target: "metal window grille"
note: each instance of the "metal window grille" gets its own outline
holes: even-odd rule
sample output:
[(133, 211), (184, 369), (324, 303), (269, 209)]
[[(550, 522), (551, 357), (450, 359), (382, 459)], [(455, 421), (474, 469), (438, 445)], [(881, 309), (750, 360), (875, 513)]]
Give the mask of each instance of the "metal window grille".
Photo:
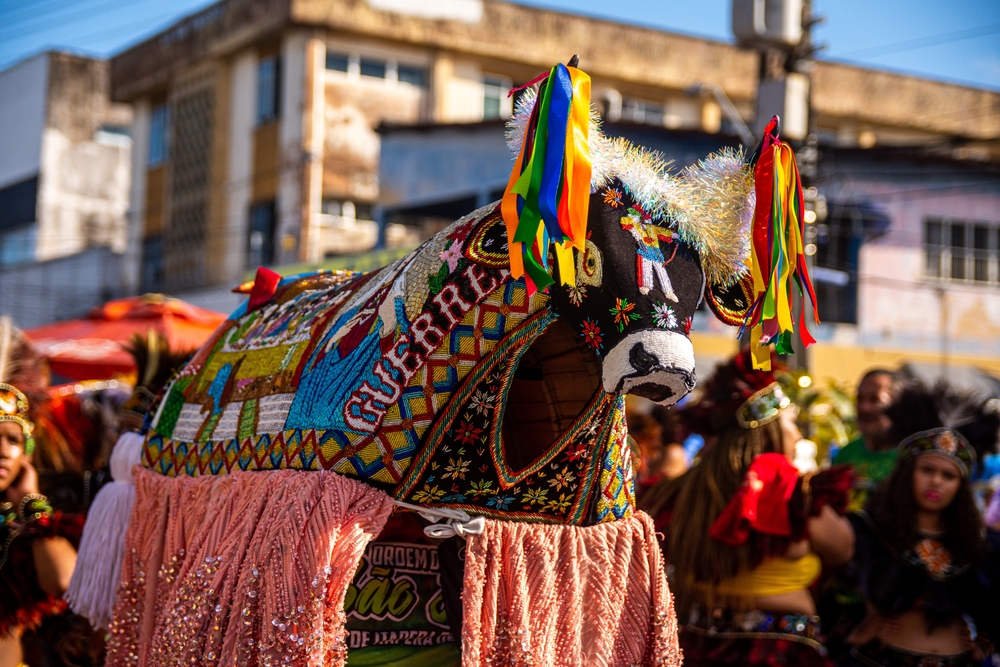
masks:
[(214, 93), (210, 86), (179, 91), (172, 102), (173, 118), (171, 133), (173, 139), (170, 166), (170, 180), (169, 219), (164, 231), (164, 288), (170, 291), (205, 285), (206, 242), (207, 234), (210, 175), (210, 164), (213, 130)]
[(507, 95), (512, 85), (510, 80), (504, 77), (489, 75), (484, 75), (483, 79), (484, 101), (484, 107), (483, 116), (484, 120), (509, 117), (511, 110), (511, 104)]
[(169, 153), (169, 132), (170, 118), (169, 107), (166, 103), (154, 107), (151, 114), (149, 146), (148, 167), (157, 166), (166, 161)]
[(366, 58), (362, 57), (360, 60), (360, 72), (361, 76), (386, 79), (387, 74), (387, 63), (385, 60)]
[(277, 118), (279, 114), (280, 88), (280, 59), (275, 55), (261, 60), (258, 67), (258, 74), (257, 123), (261, 124), (269, 122)]
[(346, 54), (327, 52), (326, 57), (326, 69), (345, 73), (349, 72), (350, 56)]
[(274, 241), (276, 222), (275, 201), (269, 201), (256, 204), (251, 207), (248, 243), (247, 250), (247, 267), (251, 269), (273, 263), (275, 246)]
[(638, 123), (661, 126), (664, 122), (664, 105), (655, 102), (634, 98), (627, 98), (623, 100), (621, 115), (622, 120), (630, 121)]
[(924, 243), (925, 273), (927, 277), (949, 281), (987, 284), (1000, 282), (1000, 253), (998, 249), (998, 225), (994, 224), (937, 218), (928, 218), (924, 225)]

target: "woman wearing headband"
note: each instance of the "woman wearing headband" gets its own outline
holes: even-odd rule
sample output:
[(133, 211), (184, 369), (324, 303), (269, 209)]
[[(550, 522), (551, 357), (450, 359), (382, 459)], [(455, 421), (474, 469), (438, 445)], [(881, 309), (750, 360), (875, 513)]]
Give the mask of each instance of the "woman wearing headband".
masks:
[(76, 551), (68, 540), (61, 536), (67, 529), (78, 534), (79, 526), (64, 525), (61, 516), (54, 515), (46, 497), (38, 493), (38, 476), (30, 462), (34, 446), (32, 435), (34, 425), (29, 417), (29, 401), (25, 394), (11, 384), (0, 382), (0, 667), (17, 666), (22, 658), (20, 637), (24, 631), (38, 626), (45, 617), (62, 612), (66, 606), (61, 596), (68, 586), (76, 560)]
[(905, 388), (890, 410), (899, 447), (897, 461), (892, 473), (873, 493), (864, 511), (852, 518), (857, 535), (856, 561), (869, 614), (849, 639), (854, 646), (840, 664), (852, 666), (895, 666), (960, 667), (977, 664), (992, 651), (990, 642), (998, 629), (998, 615), (989, 584), (980, 576), (985, 550), (982, 521), (969, 482), (976, 465), (978, 451), (995, 448), (1000, 417), (983, 402), (941, 386), (930, 388), (917, 384)]
[(846, 506), (851, 477), (845, 468), (801, 476), (792, 463), (797, 443), (802, 439), (796, 424), (796, 408), (782, 391), (771, 372), (753, 370), (746, 352), (718, 368), (705, 385), (703, 400), (688, 410), (700, 415), (698, 430), (708, 441), (697, 464), (678, 480), (654, 487), (641, 499), (640, 506), (652, 515), (666, 536), (663, 544), (666, 559), (672, 569), (685, 665), (738, 665), (748, 667), (771, 665), (828, 666), (815, 607), (810, 588), (825, 565), (838, 565), (850, 559), (853, 539), (849, 524), (840, 513)]

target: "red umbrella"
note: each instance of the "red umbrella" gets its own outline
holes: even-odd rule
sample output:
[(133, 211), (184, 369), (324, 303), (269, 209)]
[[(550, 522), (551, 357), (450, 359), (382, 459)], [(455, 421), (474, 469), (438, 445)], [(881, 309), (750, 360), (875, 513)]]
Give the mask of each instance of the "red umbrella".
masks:
[(226, 318), (224, 314), (194, 306), (178, 299), (152, 294), (142, 296), (113, 300), (92, 309), (86, 318), (58, 322), (29, 329), (24, 331), (41, 353), (46, 356), (53, 372), (73, 380), (105, 379), (132, 373), (136, 370), (132, 357), (122, 348), (135, 333), (144, 334), (150, 329), (155, 329), (166, 336), (173, 351), (194, 350), (205, 342), (211, 334)]

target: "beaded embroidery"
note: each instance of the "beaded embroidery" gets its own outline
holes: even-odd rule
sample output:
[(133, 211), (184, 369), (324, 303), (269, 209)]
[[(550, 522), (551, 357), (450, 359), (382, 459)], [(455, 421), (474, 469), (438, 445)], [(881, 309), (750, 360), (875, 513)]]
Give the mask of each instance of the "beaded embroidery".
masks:
[[(599, 390), (573, 424), (524, 469), (514, 470), (507, 461), (500, 430), (513, 372), (525, 351), (555, 319), (550, 313), (538, 313), (504, 339), (474, 370), (443, 412), (427, 438), (427, 443), (395, 494), (399, 500), (436, 507), (462, 509), (479, 515), (523, 521), (586, 524), (619, 519), (630, 515), (634, 502), (634, 488), (624, 420), (624, 400)], [(596, 516), (589, 516), (596, 492)], [(601, 465), (590, 463), (595, 455)]]
[[(224, 474), (234, 470), (297, 469), (328, 469), (389, 486), (399, 481), (437, 412), (470, 369), (530, 313), (541, 309), (548, 300), (542, 295), (528, 296), (523, 283), (501, 280), (506, 272), (496, 267), (490, 253), (505, 256), (503, 226), (499, 214), (487, 208), (467, 217), (406, 259), (371, 276), (342, 273), (328, 273), (283, 280), (272, 300), (258, 311), (238, 310), (170, 388), (153, 425), (144, 453), (144, 465), (166, 475)], [(446, 248), (465, 242), (466, 257), (440, 259)], [(333, 405), (347, 405), (343, 420), (329, 412)], [(456, 270), (437, 282), (438, 268), (448, 269), (451, 260)]]

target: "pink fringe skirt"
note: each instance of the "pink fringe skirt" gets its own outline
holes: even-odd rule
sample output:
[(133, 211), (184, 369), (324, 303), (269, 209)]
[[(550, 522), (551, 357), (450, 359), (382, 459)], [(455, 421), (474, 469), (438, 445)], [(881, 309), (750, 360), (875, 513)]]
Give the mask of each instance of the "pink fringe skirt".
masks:
[(122, 575), (108, 649), (107, 666), (213, 665), (344, 665), (347, 653), (344, 641), (344, 597), (366, 545), (381, 530), (393, 507), (391, 498), (381, 491), (334, 473), (293, 471), (237, 472), (230, 475), (170, 478), (137, 468), (135, 502), (126, 541)]
[(482, 534), (469, 536), (466, 554), (463, 598), (462, 667), (530, 665), (581, 666), (681, 665), (675, 613), (651, 519), (640, 511), (631, 518), (589, 527), (579, 527), (488, 521)]

